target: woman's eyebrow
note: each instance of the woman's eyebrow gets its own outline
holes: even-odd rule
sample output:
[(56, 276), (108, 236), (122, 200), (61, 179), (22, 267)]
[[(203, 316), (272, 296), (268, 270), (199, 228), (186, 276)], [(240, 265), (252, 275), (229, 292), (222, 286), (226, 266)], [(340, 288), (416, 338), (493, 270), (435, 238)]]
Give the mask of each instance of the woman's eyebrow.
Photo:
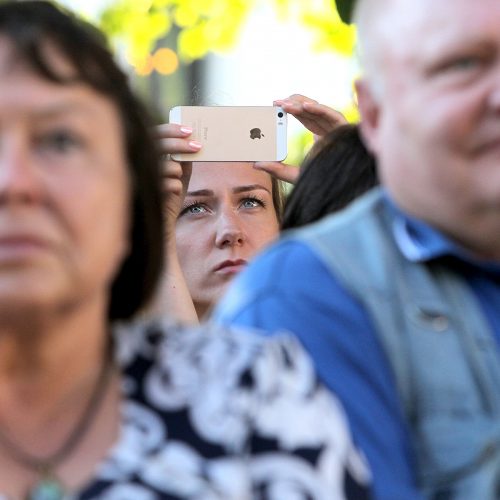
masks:
[(205, 189), (201, 189), (203, 190), (188, 191), (186, 194), (186, 196), (204, 196), (208, 197), (210, 196), (214, 196), (214, 191)]
[(77, 100), (65, 100), (60, 102), (43, 105), (33, 111), (32, 114), (35, 119), (47, 119), (56, 118), (60, 116), (64, 116), (77, 114), (88, 115), (94, 115), (96, 111), (96, 108), (88, 105)]
[(251, 191), (256, 190), (264, 190), (271, 194), (270, 190), (264, 186), (259, 184), (253, 184), (251, 185), (239, 186), (232, 189), (233, 193), (239, 193)]

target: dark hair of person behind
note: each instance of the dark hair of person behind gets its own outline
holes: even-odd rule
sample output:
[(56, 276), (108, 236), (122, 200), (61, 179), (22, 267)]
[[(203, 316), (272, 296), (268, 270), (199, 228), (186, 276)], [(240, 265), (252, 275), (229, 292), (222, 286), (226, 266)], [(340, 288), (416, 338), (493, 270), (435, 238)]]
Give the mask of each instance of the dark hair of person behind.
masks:
[(300, 175), (285, 204), (284, 215), (282, 223), (282, 230), (299, 227), (317, 221), (326, 215), (340, 210), (356, 198), (378, 184), (378, 180), (374, 158), (368, 151), (361, 140), (358, 127), (354, 125), (344, 125), (337, 128), (325, 136), (316, 143), (302, 164)]
[[(151, 122), (142, 105), (132, 93), (126, 76), (115, 63), (106, 43), (105, 37), (94, 27), (49, 2), (35, 0), (22, 2), (10, 1), (0, 2), (0, 36), (12, 44), (16, 57), (16, 62), (21, 61), (42, 77), (62, 85), (84, 83), (107, 97), (115, 104), (123, 125), (124, 141), (131, 185), (132, 198), (130, 204), (131, 217), (130, 230), (130, 252), (122, 264), (112, 285), (108, 316), (110, 320), (129, 318), (145, 305), (154, 292), (161, 273), (163, 262), (163, 223), (160, 184), (159, 156), (151, 130)], [(48, 63), (45, 52), (48, 44), (74, 67), (74, 76), (70, 78), (61, 75)]]
[(284, 207), (286, 199), (286, 190), (284, 182), (280, 180), (273, 176), (271, 176), (272, 188), (272, 196), (273, 204), (276, 214), (278, 222), (281, 225), (283, 217)]

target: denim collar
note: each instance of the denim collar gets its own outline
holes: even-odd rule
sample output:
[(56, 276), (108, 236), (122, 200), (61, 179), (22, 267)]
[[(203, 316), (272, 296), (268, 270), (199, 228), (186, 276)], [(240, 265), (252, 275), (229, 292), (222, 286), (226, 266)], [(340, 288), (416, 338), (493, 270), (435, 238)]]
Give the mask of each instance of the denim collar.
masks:
[(420, 219), (410, 216), (398, 207), (390, 197), (386, 190), (383, 190), (383, 200), (392, 220), (393, 235), (400, 250), (407, 259), (414, 262), (426, 262), (442, 258), (451, 257), (469, 265), (480, 268), (484, 271), (500, 275), (500, 263), (491, 261), (480, 261), (474, 257), (462, 247), (447, 237), (441, 232)]

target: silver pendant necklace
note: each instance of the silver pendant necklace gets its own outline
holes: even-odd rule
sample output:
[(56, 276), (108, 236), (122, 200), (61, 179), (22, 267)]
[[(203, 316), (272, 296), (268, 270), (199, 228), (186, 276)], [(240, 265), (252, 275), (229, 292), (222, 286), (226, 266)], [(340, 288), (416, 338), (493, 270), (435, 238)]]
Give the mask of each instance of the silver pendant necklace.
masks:
[(57, 476), (55, 472), (56, 467), (65, 460), (82, 440), (94, 419), (107, 391), (113, 368), (108, 355), (106, 355), (91, 395), (83, 412), (75, 426), (63, 443), (55, 452), (48, 456), (44, 457), (35, 456), (24, 450), (3, 432), (0, 422), (0, 444), (13, 460), (30, 469), (38, 472), (38, 478), (25, 495), (25, 500), (63, 500), (67, 492), (63, 483)]

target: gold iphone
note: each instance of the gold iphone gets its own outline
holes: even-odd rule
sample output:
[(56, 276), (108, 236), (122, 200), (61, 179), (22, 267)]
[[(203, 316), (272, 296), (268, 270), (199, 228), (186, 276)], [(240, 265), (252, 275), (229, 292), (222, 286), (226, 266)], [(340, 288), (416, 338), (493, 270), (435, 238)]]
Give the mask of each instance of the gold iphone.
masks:
[(172, 159), (179, 161), (283, 161), (287, 154), (287, 118), (286, 113), (282, 108), (274, 106), (177, 106), (171, 109), (169, 117), (170, 123), (181, 124), (192, 128), (193, 132), (190, 138), (202, 144), (202, 148), (198, 153), (178, 154), (173, 154)]

